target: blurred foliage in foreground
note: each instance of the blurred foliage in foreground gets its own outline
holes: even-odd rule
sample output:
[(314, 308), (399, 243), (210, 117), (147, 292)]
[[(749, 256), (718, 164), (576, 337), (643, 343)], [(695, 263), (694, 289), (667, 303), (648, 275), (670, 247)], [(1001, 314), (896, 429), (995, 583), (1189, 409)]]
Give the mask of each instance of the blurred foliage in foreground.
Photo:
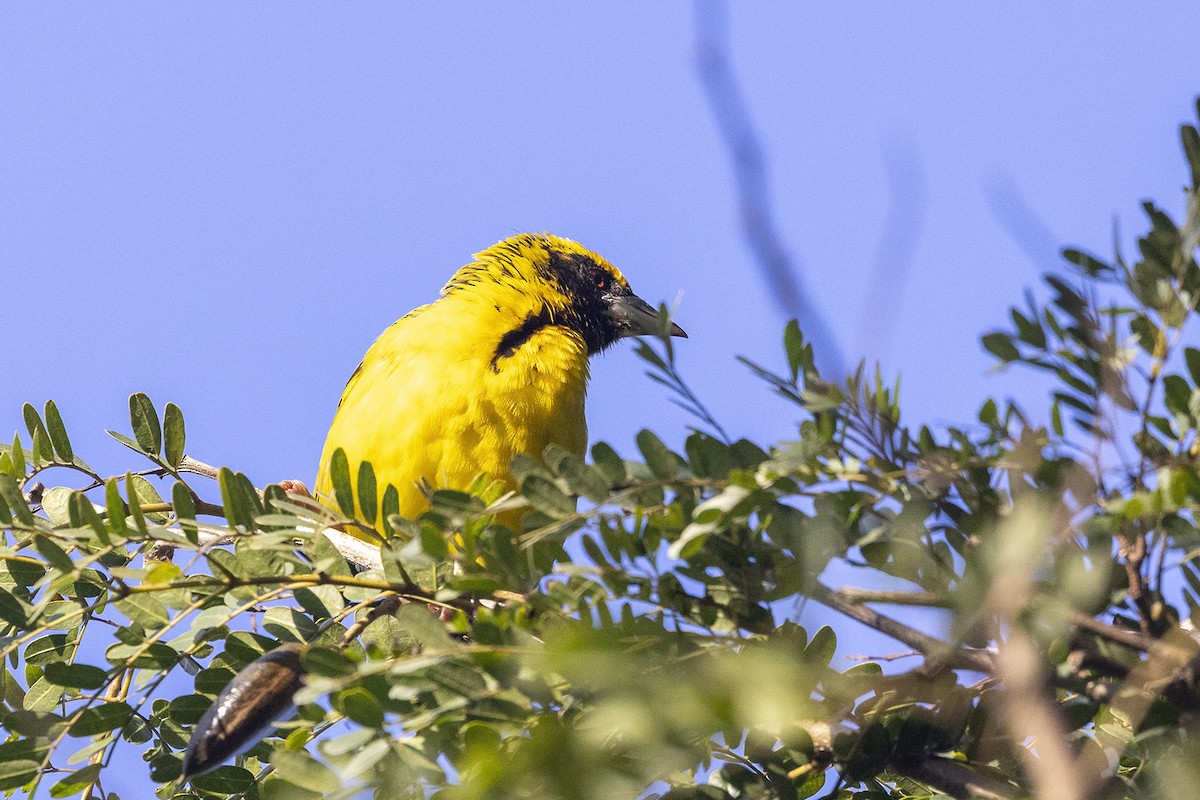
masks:
[[(1045, 371), (1054, 382), (1049, 407), (1028, 415), (1011, 403), (986, 400), (972, 423), (944, 429), (905, 426), (894, 390), (863, 372), (836, 386), (821, 381), (797, 325), (787, 327), (782, 371), (746, 364), (796, 408), (796, 438), (769, 447), (728, 441), (676, 373), (669, 340), (640, 346), (654, 374), (701, 422), (679, 454), (645, 430), (633, 461), (598, 443), (589, 465), (559, 450), (515, 462), (523, 496), (497, 502), (531, 507), (519, 535), (490, 523), (485, 495), (440, 491), (420, 520), (390, 519), (394, 535), (367, 569), (352, 570), (328, 530), (377, 505), (371, 474), (340, 475), (337, 512), (187, 457), (182, 412), (131, 397), (132, 437), (116, 436), (148, 462), (119, 477), (100, 476), (75, 454), (56, 405), (24, 408), (28, 431), (0, 450), (0, 645), (6, 658), (0, 677), (0, 789), (16, 795), (109, 797), (112, 771), (143, 770), (166, 797), (264, 797), (609, 798), (1000, 797), (1089, 798), (1200, 796), (1199, 694), (1200, 509), (1200, 350), (1185, 345), (1200, 297), (1200, 136), (1188, 125), (1182, 137), (1191, 175), (1182, 225), (1151, 204), (1136, 263), (1066, 250), (1064, 274), (1046, 276), (1051, 298), (1012, 310), (1012, 329), (987, 334), (982, 342), (1000, 361)], [(295, 715), (236, 761), (179, 786), (182, 749), (213, 697), (248, 663), (282, 644), (297, 645), (306, 676)], [(863, 624), (896, 642), (856, 663), (834, 660), (837, 638), (857, 637)], [(845, 614), (845, 630), (806, 630), (795, 622), (807, 601)]]

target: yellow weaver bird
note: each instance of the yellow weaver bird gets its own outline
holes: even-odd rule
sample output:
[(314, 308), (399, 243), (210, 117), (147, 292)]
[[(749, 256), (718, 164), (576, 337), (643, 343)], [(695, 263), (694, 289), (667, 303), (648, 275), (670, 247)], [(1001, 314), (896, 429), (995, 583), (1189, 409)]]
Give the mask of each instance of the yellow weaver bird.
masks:
[[(658, 312), (632, 292), (627, 281), (612, 264), (573, 241), (548, 234), (525, 234), (511, 237), (483, 251), (453, 275), (435, 302), (415, 309), (390, 326), (369, 349), (344, 390), (321, 456), (316, 495), (327, 500), (333, 496), (330, 463), (337, 448), (345, 450), (353, 480), (363, 460), (372, 463), (380, 490), (391, 483), (399, 492), (399, 514), (414, 518), (427, 507), (427, 488), (466, 489), (481, 472), (515, 487), (508, 470), (515, 454), (524, 453), (539, 457), (552, 442), (581, 457), (586, 450), (587, 432), (584, 409), (590, 357), (625, 337), (658, 333)], [(687, 337), (683, 330), (672, 323), (670, 335)]]

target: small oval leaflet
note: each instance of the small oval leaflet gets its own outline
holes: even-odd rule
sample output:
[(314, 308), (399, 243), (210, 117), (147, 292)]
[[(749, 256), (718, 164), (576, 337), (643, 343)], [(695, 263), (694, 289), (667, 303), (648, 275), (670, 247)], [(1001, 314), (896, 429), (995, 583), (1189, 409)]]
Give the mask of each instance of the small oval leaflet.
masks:
[(293, 698), (301, 686), (304, 673), (300, 658), (301, 647), (297, 644), (288, 644), (271, 651), (244, 667), (221, 692), (202, 717), (193, 732), (183, 761), (182, 777), (188, 779), (213, 769), (257, 743), (271, 724), (294, 711)]

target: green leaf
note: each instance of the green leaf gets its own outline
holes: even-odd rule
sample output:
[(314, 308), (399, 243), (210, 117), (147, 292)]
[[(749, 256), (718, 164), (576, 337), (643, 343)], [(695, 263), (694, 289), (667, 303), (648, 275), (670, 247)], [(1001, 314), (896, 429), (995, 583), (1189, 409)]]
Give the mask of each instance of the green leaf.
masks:
[(663, 373), (669, 373), (670, 369), (668, 365), (648, 343), (639, 339), (635, 345), (635, 354)]
[(50, 788), (50, 796), (54, 798), (64, 798), (78, 795), (93, 786), (99, 778), (103, 763), (92, 763), (82, 768), (61, 779)]
[(517, 453), (510, 463), (510, 472), (519, 485), (528, 475), (537, 475), (547, 480), (553, 480), (553, 475), (542, 461), (524, 453)]
[(227, 665), (203, 669), (197, 673), (195, 680), (195, 689), (197, 693), (214, 699), (236, 675), (236, 670)]
[(1010, 314), (1018, 333), (1018, 339), (1039, 349), (1046, 347), (1046, 337), (1043, 329), (1036, 319), (1028, 319), (1016, 309), (1012, 307)]
[(48, 564), (56, 570), (63, 574), (71, 574), (75, 572), (76, 568), (75, 564), (67, 553), (55, 541), (44, 535), (34, 535), (33, 546)]
[(224, 765), (204, 774), (191, 777), (189, 781), (193, 787), (204, 792), (209, 792), (223, 796), (236, 795), (242, 795), (250, 791), (254, 784), (254, 775), (244, 768), (231, 765)]
[(341, 783), (336, 773), (315, 759), (305, 751), (295, 751), (278, 748), (271, 753), (270, 762), (274, 767), (277, 775), (289, 783), (306, 789), (328, 794), (336, 792), (341, 788)]
[(363, 461), (359, 463), (357, 488), (360, 514), (363, 521), (370, 525), (374, 525), (377, 517), (378, 506), (376, 478), (374, 470), (370, 462)]
[(46, 427), (50, 440), (62, 461), (71, 462), (74, 457), (73, 450), (66, 431), (64, 423), (54, 402), (50, 400), (45, 403), (45, 419)]
[(264, 630), (285, 642), (291, 640), (299, 642), (305, 642), (316, 637), (318, 633), (318, 627), (308, 616), (295, 609), (274, 607), (268, 609), (262, 619), (262, 626)]
[(235, 473), (227, 467), (221, 467), (218, 473), (218, 483), (227, 520), (231, 529), (240, 527), (248, 532), (254, 529), (255, 508), (246, 495)]
[(201, 694), (189, 694), (173, 699), (170, 703), (168, 712), (172, 721), (184, 726), (197, 724), (212, 704), (212, 699)]
[(172, 504), (175, 514), (180, 526), (188, 540), (194, 544), (198, 544), (198, 529), (194, 522), (196, 515), (195, 502), (187, 485), (183, 481), (178, 481), (172, 487)]
[(245, 473), (241, 472), (236, 472), (235, 477), (236, 485), (240, 488), (244, 501), (251, 508), (251, 521), (265, 513), (265, 508), (258, 492), (253, 483)]
[(162, 444), (162, 435), (159, 419), (151, 401), (145, 394), (140, 392), (131, 395), (129, 399), (130, 416), (132, 428), (138, 447), (142, 452), (152, 455), (158, 454)]
[(33, 712), (21, 710), (3, 715), (4, 727), (10, 732), (14, 732), (26, 737), (49, 737), (57, 736), (62, 730), (63, 718), (57, 714)]
[(1194, 386), (1200, 386), (1200, 350), (1188, 346), (1184, 351), (1185, 360), (1190, 377)]
[(374, 728), (380, 727), (384, 721), (384, 714), (382, 706), (378, 698), (366, 689), (360, 686), (355, 686), (342, 691), (337, 695), (336, 704), (344, 715), (354, 722), (365, 727)]
[(87, 708), (70, 724), (69, 734), (74, 737), (85, 737), (92, 736), (119, 728), (126, 724), (133, 715), (133, 709), (126, 703), (121, 700)]
[(1181, 129), (1181, 136), (1183, 147), (1191, 172), (1191, 185), (1194, 190), (1200, 190), (1200, 133), (1191, 125), (1184, 125)]
[(271, 638), (243, 631), (238, 631), (229, 635), (226, 640), (226, 651), (225, 656), (229, 663), (239, 669), (249, 664), (276, 647), (280, 644)]
[(149, 757), (150, 768), (149, 775), (152, 782), (164, 784), (174, 781), (182, 774), (182, 761), (177, 757), (164, 753)]
[(97, 689), (104, 685), (107, 679), (107, 672), (99, 667), (83, 664), (70, 664), (62, 662), (52, 662), (46, 664), (44, 668), (44, 678), (57, 686), (80, 689)]
[(22, 446), (19, 434), (14, 434), (14, 438), (9, 453), (16, 471), (12, 475), (17, 478), (22, 478), (25, 476), (27, 467), (27, 458)]
[(421, 525), (419, 540), (422, 550), (430, 557), (438, 561), (445, 560), (449, 554), (449, 548), (443, 532), (433, 524), (426, 522)]
[(0, 761), (0, 790), (7, 790), (18, 789), (31, 781), (37, 775), (41, 762), (28, 759), (12, 759), (10, 760)]
[(331, 458), (330, 469), (331, 482), (333, 486), (335, 499), (341, 512), (348, 517), (353, 517), (355, 509), (353, 488), (351, 483), (348, 459), (344, 449), (339, 447), (334, 452)]
[(784, 333), (784, 347), (792, 380), (796, 381), (800, 374), (815, 373), (813, 354), (811, 346), (805, 343), (802, 332), (796, 319), (792, 319), (787, 323)]
[[(90, 527), (104, 544), (110, 544), (108, 529), (88, 497), (82, 492), (74, 492), (70, 498), (68, 510), (72, 527), (79, 528)], [(124, 530), (122, 521), (120, 529)], [(118, 528), (114, 523), (114, 529)]]
[(605, 501), (611, 488), (610, 483), (600, 471), (585, 464), (581, 458), (552, 443), (544, 452), (544, 460), (565, 481), (571, 491), (597, 503)]
[(137, 442), (132, 439), (131, 438), (113, 430), (107, 430), (104, 432), (123, 445), (139, 453), (143, 453), (144, 452)]
[(1110, 273), (1114, 270), (1112, 266), (1089, 254), (1073, 248), (1067, 248), (1062, 251), (1062, 255), (1065, 260), (1079, 268), (1087, 275), (1093, 277), (1106, 273)]
[(169, 402), (165, 405), (163, 422), (164, 432), (164, 453), (167, 462), (173, 469), (177, 469), (183, 458), (186, 438), (184, 419), (181, 409), (173, 403)]
[(69, 506), (70, 500), (77, 490), (62, 486), (53, 486), (44, 492), (41, 502), (42, 510), (55, 526), (70, 526)]
[(341, 765), (342, 774), (349, 778), (355, 778), (366, 774), (371, 770), (391, 752), (393, 746), (387, 739), (378, 738), (357, 750), (353, 758)]
[(526, 497), (534, 508), (556, 519), (575, 514), (576, 509), (576, 503), (575, 499), (561, 490), (553, 481), (536, 474), (532, 474), (525, 477), (521, 484), (522, 495)]
[(434, 617), (428, 608), (414, 604), (406, 604), (400, 608), (394, 618), (398, 627), (410, 640), (411, 645), (424, 650), (442, 651), (452, 649), (455, 645), (448, 635), (444, 624)]
[(356, 662), (340, 650), (322, 647), (312, 647), (303, 653), (302, 662), (307, 672), (316, 675), (330, 677), (342, 677), (353, 675), (356, 670)]
[(986, 350), (991, 353), (1005, 363), (1016, 361), (1020, 359), (1020, 353), (1009, 335), (999, 331), (986, 334), (982, 338), (982, 343)]
[(33, 453), (36, 461), (41, 462), (53, 461), (54, 457), (51, 445), (51, 440), (43, 422), (34, 407), (29, 403), (24, 403), (22, 410), (25, 423), (31, 437)]
[(997, 406), (994, 400), (989, 398), (983, 405), (977, 415), (980, 422), (985, 424), (994, 426), (998, 424), (998, 417)]
[[(144, 477), (140, 475), (127, 475), (127, 492), (136, 499), (139, 510), (146, 505), (164, 505), (163, 499), (151, 483)], [(166, 524), (169, 514), (161, 512), (149, 512), (145, 514), (146, 518), (157, 524)]]
[(167, 624), (170, 620), (170, 615), (163, 603), (151, 594), (147, 592), (138, 592), (117, 600), (114, 604), (118, 611), (131, 621), (141, 625), (148, 630), (156, 630)]
[(117, 666), (130, 666), (143, 669), (170, 669), (179, 661), (179, 654), (170, 646), (161, 642), (156, 642), (147, 646), (141, 643), (135, 645), (120, 643), (110, 646), (105, 652), (106, 659), (111, 663)]
[(127, 499), (128, 513), (129, 518), (133, 520), (134, 525), (141, 536), (148, 536), (148, 527), (145, 516), (141, 509), (141, 503), (138, 494), (134, 489), (133, 484), (133, 477), (132, 473), (127, 472), (125, 478)]
[(0, 498), (8, 508), (17, 522), (27, 528), (35, 527), (35, 519), (24, 495), (21, 491), (15, 479), (10, 474), (0, 474)]
[(622, 485), (626, 479), (626, 471), (624, 461), (611, 446), (604, 442), (598, 442), (593, 445), (591, 452), (593, 462), (596, 468), (608, 481), (612, 485)]
[(38, 465), (53, 462), (54, 458), (52, 446), (47, 434), (40, 430), (33, 435), (32, 448), (35, 460)]
[(27, 604), (2, 587), (0, 587), (0, 619), (20, 629), (24, 629), (28, 623), (30, 608)]
[(806, 647), (802, 658), (807, 664), (822, 667), (828, 666), (834, 657), (837, 645), (836, 636), (832, 628), (823, 625), (812, 637)]
[(125, 518), (128, 513), (120, 492), (117, 478), (110, 478), (105, 483), (106, 514), (108, 519), (108, 525), (117, 536), (127, 535), (128, 529)]
[(643, 429), (636, 435), (636, 441), (648, 467), (655, 476), (662, 479), (671, 479), (677, 476), (678, 468), (678, 459), (653, 432)]
[(725, 478), (733, 468), (734, 464), (730, 447), (716, 438), (700, 432), (693, 432), (684, 443), (691, 471), (698, 476), (708, 478)]
[(23, 698), (23, 706), (25, 710), (35, 712), (51, 712), (57, 707), (65, 692), (62, 688), (55, 685), (43, 677), (39, 677), (30, 687)]
[[(24, 655), (27, 664), (40, 666), (55, 662), (61, 662), (68, 661), (74, 656), (76, 645), (74, 638), (66, 634), (55, 633), (39, 638), (29, 644), (26, 649)], [(1, 588), (0, 593), (6, 593)]]
[(1174, 415), (1187, 417), (1189, 413), (1188, 406), (1192, 389), (1182, 377), (1173, 374), (1163, 377), (1164, 397), (1166, 406)]
[(399, 502), (398, 491), (395, 486), (389, 483), (385, 490), (381, 506), (381, 511), (386, 531), (389, 536), (394, 532), (390, 520), (391, 516), (399, 516)]

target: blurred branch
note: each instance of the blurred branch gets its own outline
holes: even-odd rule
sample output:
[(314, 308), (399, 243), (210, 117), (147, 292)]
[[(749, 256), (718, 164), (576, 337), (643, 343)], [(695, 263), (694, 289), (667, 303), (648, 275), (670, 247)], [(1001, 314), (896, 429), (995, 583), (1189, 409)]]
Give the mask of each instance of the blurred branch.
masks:
[(883, 357), (893, 339), (905, 286), (916, 258), (918, 246), (928, 207), (928, 192), (924, 169), (916, 144), (904, 134), (896, 133), (883, 141), (882, 157), (887, 179), (888, 205), (858, 323), (859, 352), (871, 354), (877, 361)]
[(1027, 629), (1030, 608), (1037, 595), (1036, 566), (1028, 555), (1041, 549), (1052, 536), (1052, 519), (1038, 511), (1018, 508), (999, 535), (1026, 536), (1025, 549), (1013, 552), (1004, 563), (996, 565), (998, 575), (989, 589), (980, 617), (993, 620), (992, 638), (998, 643), (995, 659), (995, 674), (1001, 681), (999, 719), (1027, 773), (1033, 797), (1043, 800), (1083, 800), (1096, 792), (1104, 781), (1105, 766), (1093, 762), (1094, 750), (1083, 749), (1076, 755), (1069, 722), (1056, 694), (1058, 676), (1046, 652), (1045, 642), (1036, 640)]
[(1059, 242), (1043, 219), (1021, 192), (1019, 186), (1007, 171), (997, 170), (983, 180), (983, 192), (987, 203), (993, 215), (1004, 230), (1030, 261), (1042, 272), (1054, 272), (1058, 266)]
[(1032, 738), (1032, 746), (1017, 748), (1028, 771), (1034, 790), (1034, 796), (1048, 800), (1084, 800), (1096, 789), (1100, 774), (1086, 767), (1073, 755), (1070, 731), (1055, 700), (1052, 686), (1053, 672), (1048, 662), (1033, 641), (1018, 624), (1014, 624), (1008, 638), (999, 649), (996, 661), (999, 675), (1003, 681), (1004, 709), (1004, 722), (1014, 743), (1020, 743)]
[(766, 164), (761, 143), (753, 125), (728, 55), (728, 4), (723, 0), (696, 0), (696, 62), (701, 84), (706, 94), (714, 120), (730, 154), (733, 167), (743, 233), (779, 309), (788, 316), (800, 320), (806, 337), (814, 344), (814, 353), (825, 379), (838, 380), (846, 374), (841, 349), (824, 318), (808, 297), (792, 258), (787, 251), (776, 228), (770, 204)]
[(1016, 788), (1009, 782), (998, 777), (983, 773), (959, 761), (934, 756), (923, 760), (916, 760), (893, 765), (895, 771), (922, 782), (939, 791), (959, 800), (970, 798), (985, 798), (989, 800), (1007, 800), (1017, 795)]

